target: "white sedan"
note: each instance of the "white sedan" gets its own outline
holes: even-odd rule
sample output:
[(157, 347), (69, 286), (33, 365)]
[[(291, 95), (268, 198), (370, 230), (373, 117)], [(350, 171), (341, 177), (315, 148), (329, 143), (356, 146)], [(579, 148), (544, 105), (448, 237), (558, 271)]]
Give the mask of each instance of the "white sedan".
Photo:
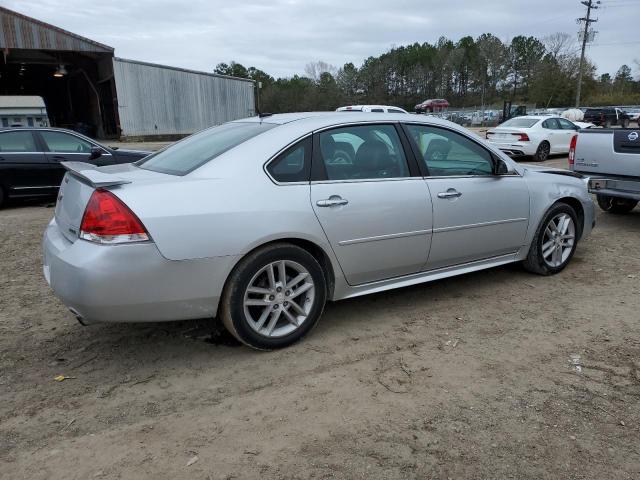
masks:
[(493, 145), (512, 157), (525, 156), (530, 156), (537, 161), (544, 161), (552, 154), (565, 154), (569, 152), (571, 139), (581, 127), (566, 119), (554, 116), (523, 116), (513, 118), (486, 132), (486, 139)]

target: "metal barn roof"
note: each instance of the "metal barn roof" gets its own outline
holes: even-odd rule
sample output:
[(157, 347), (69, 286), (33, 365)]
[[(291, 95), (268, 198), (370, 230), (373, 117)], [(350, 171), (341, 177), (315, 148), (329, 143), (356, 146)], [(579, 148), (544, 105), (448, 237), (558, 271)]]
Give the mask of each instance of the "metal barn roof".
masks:
[(114, 49), (111, 47), (73, 33), (0, 6), (0, 48), (44, 50), (55, 50), (85, 52), (113, 53)]

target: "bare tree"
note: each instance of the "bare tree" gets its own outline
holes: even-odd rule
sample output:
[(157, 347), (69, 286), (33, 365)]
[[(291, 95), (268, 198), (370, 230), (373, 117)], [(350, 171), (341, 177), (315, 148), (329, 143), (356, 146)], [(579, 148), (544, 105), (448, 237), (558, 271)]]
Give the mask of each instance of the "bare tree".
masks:
[(320, 79), (323, 73), (330, 73), (334, 78), (337, 72), (337, 68), (330, 64), (323, 61), (318, 61), (309, 63), (305, 67), (305, 72), (306, 76), (312, 80), (317, 83)]

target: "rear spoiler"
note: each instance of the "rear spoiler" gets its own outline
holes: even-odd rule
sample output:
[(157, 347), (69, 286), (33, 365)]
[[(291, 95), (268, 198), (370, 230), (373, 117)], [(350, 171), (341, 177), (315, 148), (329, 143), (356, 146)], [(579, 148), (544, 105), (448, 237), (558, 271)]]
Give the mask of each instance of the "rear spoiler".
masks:
[(71, 162), (61, 162), (61, 165), (69, 172), (76, 177), (85, 182), (90, 184), (92, 187), (97, 188), (121, 185), (131, 183), (130, 181), (108, 173), (101, 171), (94, 165), (83, 162), (69, 161)]

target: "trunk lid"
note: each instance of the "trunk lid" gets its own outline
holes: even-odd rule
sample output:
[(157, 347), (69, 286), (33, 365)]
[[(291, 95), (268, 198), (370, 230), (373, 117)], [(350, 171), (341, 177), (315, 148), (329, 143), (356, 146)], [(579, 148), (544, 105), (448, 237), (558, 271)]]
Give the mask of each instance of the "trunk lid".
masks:
[(633, 176), (640, 177), (640, 130), (626, 129), (614, 129), (610, 130), (600, 129), (588, 129), (580, 132), (578, 136), (575, 154), (574, 170), (591, 174), (599, 174), (616, 175), (629, 177)]
[(526, 134), (529, 130), (526, 128), (519, 128), (515, 127), (511, 128), (502, 128), (498, 127), (489, 130), (487, 139), (494, 143), (504, 143), (508, 144), (520, 141), (519, 134), (523, 133)]
[(81, 162), (61, 162), (67, 170), (60, 187), (55, 210), (55, 219), (61, 232), (69, 241), (73, 242), (78, 239), (79, 231), (86, 206), (93, 192), (98, 188), (109, 189), (126, 188), (126, 184), (163, 180), (171, 176), (164, 174), (141, 169), (129, 164), (115, 165), (104, 167), (97, 167), (93, 165)]

